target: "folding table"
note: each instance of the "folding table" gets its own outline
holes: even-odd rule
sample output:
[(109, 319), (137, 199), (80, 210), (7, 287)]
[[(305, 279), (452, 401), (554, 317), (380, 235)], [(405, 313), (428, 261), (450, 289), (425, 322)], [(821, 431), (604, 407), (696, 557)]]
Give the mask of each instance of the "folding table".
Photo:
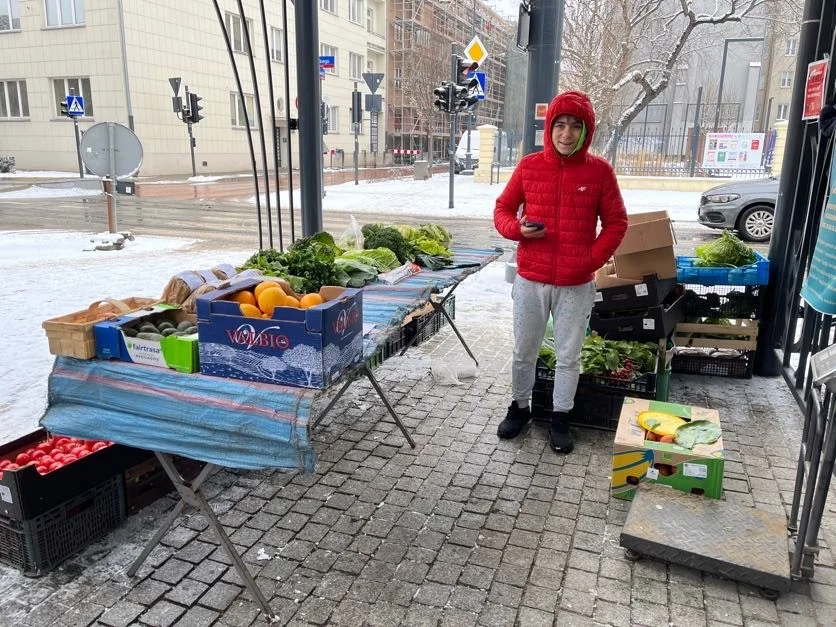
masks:
[[(314, 472), (316, 457), (310, 440), (311, 412), (314, 400), (326, 391), (190, 374), (125, 362), (57, 357), (49, 380), (48, 407), (40, 422), (49, 432), (88, 439), (101, 439), (153, 451), (181, 497), (128, 572), (132, 576), (189, 503), (201, 510), (251, 593), (267, 616), (273, 616), (270, 607), (200, 489), (207, 478), (220, 466), (241, 469), (278, 468)], [(364, 293), (364, 358), (373, 358), (409, 312), (428, 302), (430, 294), (454, 286), (498, 257), (501, 249), (455, 249), (458, 267), (431, 273), (420, 273), (395, 286), (375, 286)], [(366, 376), (411, 446), (415, 444), (373, 374), (371, 363), (367, 360), (348, 375), (337, 393), (317, 420), (326, 414), (355, 379)], [(190, 483), (182, 478), (171, 460), (174, 454), (206, 463), (196, 479)]]

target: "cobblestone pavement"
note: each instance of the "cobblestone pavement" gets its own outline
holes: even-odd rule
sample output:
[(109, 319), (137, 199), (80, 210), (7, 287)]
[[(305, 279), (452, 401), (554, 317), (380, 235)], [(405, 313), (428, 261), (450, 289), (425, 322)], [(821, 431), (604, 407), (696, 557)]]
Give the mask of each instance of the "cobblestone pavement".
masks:
[[(537, 422), (514, 441), (499, 441), (495, 433), (509, 399), (511, 336), (509, 296), (495, 285), (503, 264), (495, 264), (467, 282), (457, 291), (456, 316), (461, 330), (480, 360), (479, 376), (469, 385), (437, 386), (427, 371), (435, 361), (457, 362), (465, 354), (449, 327), (403, 358), (392, 358), (376, 371), (418, 445), (410, 450), (367, 384), (357, 382), (313, 435), (319, 463), (316, 474), (220, 471), (205, 487), (214, 509), (283, 624), (397, 625), (677, 625), (830, 625), (836, 620), (833, 500), (828, 503), (814, 582), (798, 582), (776, 601), (767, 600), (753, 587), (651, 559), (628, 563), (617, 541), (630, 504), (608, 496), (612, 432), (575, 428), (576, 450), (559, 457), (548, 448), (546, 428)], [(133, 579), (124, 574), (175, 500), (166, 497), (131, 517), (125, 525), (45, 577), (27, 580), (12, 569), (0, 569), (0, 623), (7, 625), (267, 625), (202, 516), (186, 511)], [(782, 513), (791, 501), (800, 433), (800, 415), (781, 379), (732, 380), (723, 378), (673, 375), (671, 400), (717, 408), (722, 416), (727, 454), (725, 485), (727, 499)]]

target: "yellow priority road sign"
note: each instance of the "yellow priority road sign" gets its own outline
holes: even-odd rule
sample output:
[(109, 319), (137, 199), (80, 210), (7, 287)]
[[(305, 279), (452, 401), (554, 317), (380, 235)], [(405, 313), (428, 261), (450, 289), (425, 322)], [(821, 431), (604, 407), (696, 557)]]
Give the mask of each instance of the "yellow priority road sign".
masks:
[(482, 43), (478, 36), (474, 36), (464, 49), (464, 53), (465, 57), (474, 61), (481, 66), (490, 54)]

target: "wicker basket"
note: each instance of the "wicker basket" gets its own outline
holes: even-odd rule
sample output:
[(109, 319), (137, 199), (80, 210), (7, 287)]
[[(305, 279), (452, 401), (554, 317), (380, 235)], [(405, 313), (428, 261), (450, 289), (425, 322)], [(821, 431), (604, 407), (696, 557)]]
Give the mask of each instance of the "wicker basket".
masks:
[(130, 297), (123, 300), (109, 299), (94, 302), (86, 309), (42, 322), (42, 327), (46, 332), (49, 344), (50, 354), (67, 356), (83, 359), (90, 359), (96, 356), (95, 341), (92, 327), (98, 322), (141, 309), (159, 302), (156, 298)]

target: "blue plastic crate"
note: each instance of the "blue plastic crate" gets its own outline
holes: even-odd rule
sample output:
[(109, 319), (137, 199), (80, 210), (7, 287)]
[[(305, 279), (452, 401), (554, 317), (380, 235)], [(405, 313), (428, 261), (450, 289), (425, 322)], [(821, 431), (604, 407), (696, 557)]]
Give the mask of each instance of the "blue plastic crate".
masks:
[(714, 267), (700, 267), (696, 266), (697, 257), (677, 256), (677, 279), (679, 283), (706, 285), (735, 285), (739, 286), (752, 285), (767, 285), (769, 280), (769, 260), (755, 251), (756, 260), (753, 264), (736, 268)]

